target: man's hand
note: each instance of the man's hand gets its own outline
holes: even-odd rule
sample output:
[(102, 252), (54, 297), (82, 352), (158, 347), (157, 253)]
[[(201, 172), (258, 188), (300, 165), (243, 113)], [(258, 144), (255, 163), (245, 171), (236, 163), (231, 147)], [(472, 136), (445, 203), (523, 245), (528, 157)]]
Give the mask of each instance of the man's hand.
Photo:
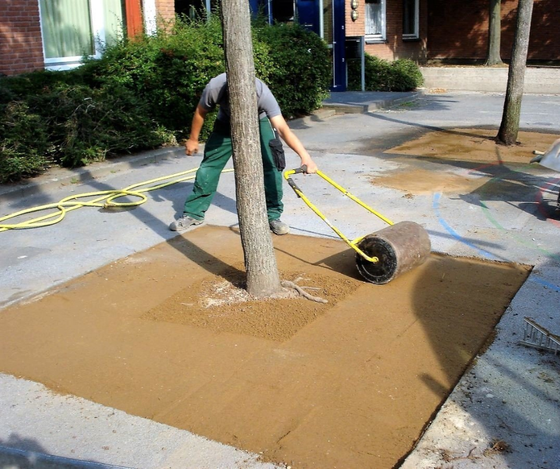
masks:
[(194, 140), (190, 139), (186, 141), (185, 146), (186, 147), (185, 151), (186, 155), (190, 156), (195, 154), (198, 153), (199, 148), (199, 144), (198, 140)]
[(282, 115), (278, 115), (270, 119), (272, 125), (277, 131), (286, 144), (299, 155), (301, 159), (301, 166), (306, 165), (307, 167), (307, 174), (313, 174), (317, 172), (318, 168), (303, 145), (295, 134), (290, 129)]
[(310, 158), (308, 159), (306, 159), (304, 163), (302, 160), (302, 166), (305, 165), (307, 166), (306, 174), (313, 174), (317, 172), (318, 168), (314, 161)]
[(199, 146), (198, 139), (202, 128), (204, 123), (205, 117), (208, 111), (207, 111), (199, 104), (196, 109), (193, 118), (190, 133), (189, 139), (186, 141), (185, 146), (186, 148), (185, 153), (190, 156), (195, 154), (198, 152)]

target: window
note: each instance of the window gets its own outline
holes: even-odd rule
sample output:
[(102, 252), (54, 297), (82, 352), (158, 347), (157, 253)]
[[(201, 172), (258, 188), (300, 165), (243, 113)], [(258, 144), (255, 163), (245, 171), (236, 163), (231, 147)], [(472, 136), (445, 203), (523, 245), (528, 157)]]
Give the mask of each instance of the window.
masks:
[(294, 1), (292, 0), (275, 0), (271, 2), (272, 8), (272, 22), (282, 22), (282, 23), (294, 21), (295, 10)]
[(365, 32), (366, 42), (381, 42), (386, 40), (386, 0), (365, 0)]
[(403, 0), (403, 39), (419, 39), (419, 0)]
[(110, 44), (122, 36), (124, 31), (124, 9), (122, 0), (40, 0), (39, 4), (40, 8), (41, 24), (46, 68), (55, 69), (71, 68), (79, 65), (84, 55), (99, 56), (102, 48), (106, 44)]
[(175, 0), (175, 13), (179, 15), (185, 16), (193, 20), (206, 17), (219, 7), (215, 0)]

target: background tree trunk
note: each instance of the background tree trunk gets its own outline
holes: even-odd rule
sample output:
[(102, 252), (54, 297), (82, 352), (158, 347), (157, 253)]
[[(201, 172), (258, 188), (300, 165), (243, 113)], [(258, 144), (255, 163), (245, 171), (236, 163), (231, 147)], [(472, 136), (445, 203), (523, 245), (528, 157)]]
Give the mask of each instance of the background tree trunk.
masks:
[(279, 275), (268, 222), (264, 190), (264, 181), (259, 132), (257, 104), (249, 6), (248, 0), (223, 0), (221, 9), (227, 74), (228, 80), (234, 165), (236, 186), (236, 201), (247, 276), (247, 292), (257, 297), (267, 297), (281, 290)]
[(529, 42), (531, 21), (533, 6), (533, 0), (519, 0), (517, 16), (517, 22), (511, 62), (509, 69), (507, 88), (502, 119), (499, 131), (497, 137), (497, 142), (507, 145), (512, 145), (516, 143), (519, 127), (525, 72)]
[(489, 66), (502, 64), (500, 48), (501, 46), (501, 0), (489, 0), (490, 4), (489, 15), (488, 42), (488, 51), (487, 60), (485, 65)]

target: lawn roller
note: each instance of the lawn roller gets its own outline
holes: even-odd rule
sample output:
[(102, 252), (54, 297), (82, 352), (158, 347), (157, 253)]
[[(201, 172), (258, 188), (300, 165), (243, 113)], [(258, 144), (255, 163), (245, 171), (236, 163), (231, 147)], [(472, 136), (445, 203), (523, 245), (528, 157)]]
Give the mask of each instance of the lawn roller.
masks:
[(388, 224), (390, 226), (371, 234), (362, 236), (351, 241), (324, 216), (318, 208), (314, 206), (292, 179), (290, 175), (306, 173), (306, 165), (299, 168), (290, 170), (284, 172), (284, 177), (296, 194), (300, 198), (343, 240), (356, 252), (356, 263), (359, 272), (366, 281), (379, 285), (386, 284), (402, 274), (422, 264), (430, 254), (431, 246), (429, 236), (422, 226), (414, 222), (406, 221), (394, 223), (367, 205), (320, 171), (315, 173), (345, 195)]

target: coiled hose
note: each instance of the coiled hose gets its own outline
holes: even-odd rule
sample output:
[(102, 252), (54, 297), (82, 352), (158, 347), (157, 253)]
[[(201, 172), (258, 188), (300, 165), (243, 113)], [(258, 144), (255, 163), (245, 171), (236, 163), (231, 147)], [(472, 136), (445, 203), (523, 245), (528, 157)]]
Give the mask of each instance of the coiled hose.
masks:
[[(134, 184), (122, 189), (108, 190), (84, 193), (66, 197), (58, 202), (34, 207), (10, 214), (0, 218), (0, 232), (15, 229), (24, 229), (44, 227), (56, 224), (63, 220), (68, 212), (84, 207), (118, 208), (139, 206), (147, 201), (145, 193), (195, 178), (198, 167), (181, 172)], [(5, 221), (24, 216), (32, 213), (56, 209), (56, 212), (17, 223), (6, 224)], [(117, 199), (128, 196), (139, 199), (131, 202), (118, 202)], [(234, 169), (226, 169), (221, 172), (232, 172)], [(81, 200), (94, 197), (93, 201)], [(156, 185), (142, 188), (151, 184)]]

